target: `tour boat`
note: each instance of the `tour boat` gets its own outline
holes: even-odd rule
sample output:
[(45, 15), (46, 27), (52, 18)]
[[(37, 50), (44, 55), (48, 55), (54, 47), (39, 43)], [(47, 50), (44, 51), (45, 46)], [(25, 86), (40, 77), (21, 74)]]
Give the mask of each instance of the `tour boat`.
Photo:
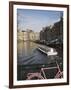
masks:
[(44, 47), (40, 46), (39, 45), (38, 50), (39, 50), (44, 53), (48, 55), (49, 56), (53, 55), (57, 55), (59, 53), (53, 48), (47, 48), (49, 47), (46, 48), (43, 46)]

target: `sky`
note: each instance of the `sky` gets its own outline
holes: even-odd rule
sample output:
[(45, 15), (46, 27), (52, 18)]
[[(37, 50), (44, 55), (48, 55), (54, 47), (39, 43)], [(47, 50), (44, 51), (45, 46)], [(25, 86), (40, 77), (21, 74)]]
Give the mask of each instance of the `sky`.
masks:
[(40, 10), (26, 9), (17, 9), (17, 22), (18, 30), (22, 30), (26, 31), (28, 29), (32, 30), (36, 32), (41, 32), (39, 31), (43, 29), (42, 28), (47, 26), (52, 25), (56, 22), (60, 20), (60, 16), (62, 12), (63, 13), (62, 11), (52, 11), (48, 10), (50, 11), (46, 10)]

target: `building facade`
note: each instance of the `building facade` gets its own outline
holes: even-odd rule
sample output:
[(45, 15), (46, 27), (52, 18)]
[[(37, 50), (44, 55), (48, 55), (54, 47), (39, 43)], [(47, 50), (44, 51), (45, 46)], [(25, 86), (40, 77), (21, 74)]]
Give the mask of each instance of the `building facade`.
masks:
[(42, 28), (42, 30), (40, 32), (40, 40), (43, 41), (49, 42), (53, 40), (58, 39), (62, 42), (63, 40), (63, 18), (61, 18), (60, 21), (56, 22), (55, 22), (53, 26), (49, 26)]
[(31, 30), (27, 30), (29, 31), (18, 31), (17, 34), (17, 39), (19, 40), (28, 41), (32, 41), (39, 40), (40, 37), (38, 36), (40, 35), (39, 32), (35, 32)]

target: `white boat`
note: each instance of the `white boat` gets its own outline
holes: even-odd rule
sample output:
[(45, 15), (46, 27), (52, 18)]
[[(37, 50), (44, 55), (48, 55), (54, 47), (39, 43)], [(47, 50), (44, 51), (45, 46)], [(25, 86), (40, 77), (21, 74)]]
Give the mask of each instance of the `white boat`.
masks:
[(39, 46), (38, 49), (42, 52), (48, 55), (49, 56), (53, 55), (57, 55), (59, 53), (53, 48), (47, 48), (44, 46), (45, 47)]
[(52, 48), (49, 49), (51, 50), (47, 52), (47, 54), (48, 56), (53, 55), (57, 55), (58, 54), (56, 50)]

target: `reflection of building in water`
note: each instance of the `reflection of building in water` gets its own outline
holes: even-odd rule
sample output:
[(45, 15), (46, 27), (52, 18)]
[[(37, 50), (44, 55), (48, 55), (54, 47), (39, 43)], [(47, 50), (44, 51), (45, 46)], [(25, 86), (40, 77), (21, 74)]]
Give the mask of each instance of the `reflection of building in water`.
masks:
[(39, 32), (35, 32), (31, 30), (26, 30), (28, 31), (18, 31), (17, 35), (17, 39), (19, 40), (30, 41), (28, 40), (32, 41), (39, 40)]

